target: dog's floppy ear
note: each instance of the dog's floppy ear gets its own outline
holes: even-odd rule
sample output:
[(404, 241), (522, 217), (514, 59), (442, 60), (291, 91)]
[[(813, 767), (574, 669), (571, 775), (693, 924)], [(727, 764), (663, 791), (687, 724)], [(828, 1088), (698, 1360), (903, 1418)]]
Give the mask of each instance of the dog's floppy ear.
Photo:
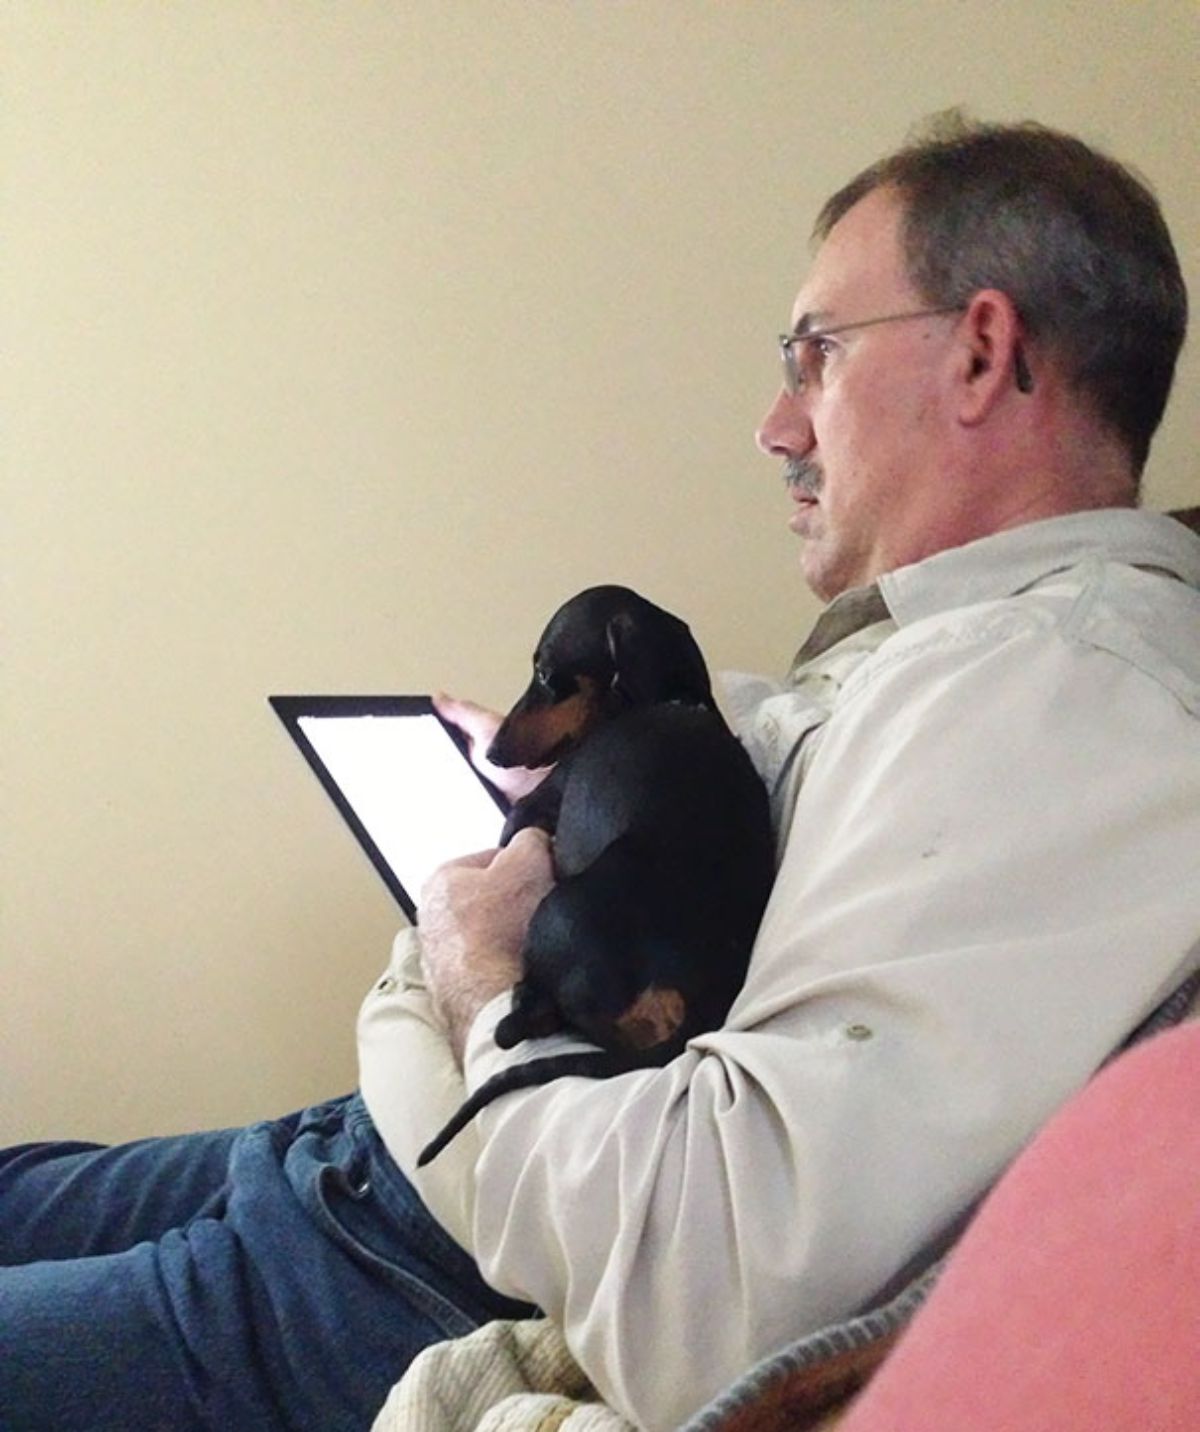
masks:
[(612, 689), (632, 706), (648, 705), (663, 701), (676, 700), (710, 707), (714, 706), (707, 666), (685, 622), (669, 614), (659, 611), (654, 636), (649, 634), (644, 623), (628, 611), (621, 611), (610, 617), (606, 629), (607, 646), (613, 669)]

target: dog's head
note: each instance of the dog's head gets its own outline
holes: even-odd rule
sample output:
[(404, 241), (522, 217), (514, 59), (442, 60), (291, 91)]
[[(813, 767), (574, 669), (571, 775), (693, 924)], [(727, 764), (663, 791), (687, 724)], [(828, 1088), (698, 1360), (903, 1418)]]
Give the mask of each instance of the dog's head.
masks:
[(500, 726), (487, 755), (495, 765), (537, 767), (555, 762), (580, 742), (590, 729), (626, 709), (672, 701), (714, 708), (708, 670), (686, 623), (627, 588), (617, 586), (598, 586), (579, 593), (558, 609), (543, 633), (533, 656), (533, 680)]

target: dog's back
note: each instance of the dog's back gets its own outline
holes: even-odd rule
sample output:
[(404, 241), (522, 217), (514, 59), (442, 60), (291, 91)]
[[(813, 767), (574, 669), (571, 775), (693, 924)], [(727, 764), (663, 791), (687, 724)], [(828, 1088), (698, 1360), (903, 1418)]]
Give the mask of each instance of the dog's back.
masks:
[[(554, 854), (558, 882), (532, 919), (525, 949), (525, 979), (513, 1012), (496, 1031), (504, 1046), (559, 1027), (575, 1028), (606, 1047), (622, 1047), (649, 1062), (665, 1062), (694, 1034), (720, 1023), (743, 981), (749, 953), (773, 877), (773, 843), (766, 792), (746, 753), (715, 711), (673, 703), (631, 710), (596, 730), (566, 761)], [(657, 1038), (648, 1038), (647, 1002), (656, 1009), (673, 1004), (676, 1016), (660, 1015)]]

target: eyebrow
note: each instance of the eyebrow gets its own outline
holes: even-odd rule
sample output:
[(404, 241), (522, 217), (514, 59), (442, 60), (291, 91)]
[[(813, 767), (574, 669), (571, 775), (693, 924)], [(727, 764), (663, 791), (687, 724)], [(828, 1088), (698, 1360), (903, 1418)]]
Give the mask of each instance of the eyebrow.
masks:
[(827, 326), (830, 315), (828, 311), (817, 310), (803, 313), (792, 328), (792, 336), (802, 338)]

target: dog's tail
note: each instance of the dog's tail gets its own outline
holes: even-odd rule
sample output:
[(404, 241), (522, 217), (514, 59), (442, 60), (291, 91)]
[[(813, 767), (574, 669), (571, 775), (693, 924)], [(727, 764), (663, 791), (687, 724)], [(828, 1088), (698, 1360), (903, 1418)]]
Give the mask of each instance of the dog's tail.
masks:
[(418, 1168), (427, 1165), (489, 1104), (501, 1095), (521, 1089), (539, 1086), (561, 1077), (607, 1078), (640, 1066), (627, 1055), (610, 1051), (597, 1050), (547, 1056), (509, 1067), (490, 1078), (468, 1098), (433, 1140), (422, 1150), (417, 1162)]

